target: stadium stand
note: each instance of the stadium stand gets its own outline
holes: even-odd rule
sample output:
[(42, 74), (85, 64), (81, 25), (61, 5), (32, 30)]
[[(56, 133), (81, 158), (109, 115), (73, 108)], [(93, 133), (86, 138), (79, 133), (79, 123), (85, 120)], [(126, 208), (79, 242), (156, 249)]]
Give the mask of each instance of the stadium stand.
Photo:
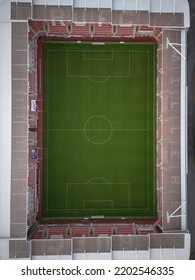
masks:
[(135, 36), (135, 27), (118, 26), (116, 35), (121, 36), (127, 36), (127, 35), (134, 38)]
[[(11, 180), (11, 189), (10, 196), (11, 202), (10, 235), (6, 237), (9, 243), (9, 259), (95, 259), (99, 258), (106, 259), (164, 259), (168, 258), (185, 259), (189, 258), (190, 235), (187, 230), (186, 219), (186, 183), (184, 178), (186, 174), (185, 160), (181, 151), (185, 146), (185, 133), (181, 131), (184, 117), (186, 113), (182, 105), (185, 100), (181, 93), (185, 84), (185, 66), (182, 62), (182, 56), (178, 53), (185, 55), (186, 31), (189, 26), (189, 13), (186, 0), (183, 10), (178, 7), (167, 7), (166, 12), (162, 4), (158, 10), (152, 0), (149, 7), (145, 4), (142, 8), (140, 0), (135, 10), (125, 5), (121, 6), (113, 0), (111, 6), (109, 1), (105, 1), (104, 7), (90, 6), (89, 1), (85, 1), (88, 5), (87, 7), (70, 5), (68, 1), (66, 5), (57, 6), (48, 4), (44, 5), (35, 5), (28, 1), (10, 1), (10, 12), (8, 20), (12, 20), (12, 60), (11, 64), (12, 70), (11, 79), (12, 115)], [(42, 143), (39, 137), (42, 127), (42, 121), (43, 99), (39, 96), (41, 81), (41, 74), (40, 63), (37, 57), (37, 39), (50, 37), (70, 39), (79, 38), (83, 39), (96, 38), (100, 40), (108, 38), (112, 39), (129, 37), (134, 39), (142, 37), (155, 39), (157, 46), (157, 93), (156, 97), (157, 109), (157, 127), (156, 131), (157, 143), (157, 210), (156, 219), (148, 225), (148, 221), (131, 221), (119, 222), (113, 221), (109, 224), (84, 222), (77, 224), (68, 222), (60, 224), (42, 224), (39, 216), (41, 191), (42, 157)], [(178, 52), (167, 43), (167, 38), (172, 42), (176, 43)], [(36, 111), (31, 111), (31, 103), (32, 99), (37, 103)], [(31, 152), (34, 148), (37, 153), (36, 159), (32, 159)], [(4, 258), (8, 254), (0, 249), (0, 258)], [(0, 7), (4, 8), (4, 1), (0, 1)], [(172, 249), (171, 254), (166, 249)], [(177, 210), (177, 215), (172, 215)], [(3, 17), (0, 11), (0, 19)]]
[[(28, 152), (27, 143), (27, 130), (27, 125), (28, 121), (27, 116), (27, 107), (26, 105), (28, 101), (26, 93), (27, 93), (27, 73), (28, 75), (27, 66), (27, 43), (28, 39), (27, 34), (27, 23), (14, 22), (16, 23), (12, 23), (12, 93), (12, 143), (15, 143), (17, 140), (18, 145), (16, 149), (12, 149), (12, 164), (11, 168), (12, 176), (11, 186), (12, 190), (11, 195), (11, 226), (10, 233), (11, 237), (15, 238), (20, 237), (26, 237), (26, 211), (23, 209), (26, 208), (26, 193), (23, 188), (24, 184), (27, 186), (28, 167), (28, 160), (27, 156)], [(22, 145), (18, 144), (22, 141)], [(19, 53), (19, 59), (17, 58)]]
[[(180, 189), (180, 158), (178, 152), (180, 148), (180, 139), (179, 135), (180, 131), (180, 100), (179, 96), (180, 88), (180, 82), (179, 78), (181, 74), (180, 69), (179, 56), (176, 56), (174, 50), (165, 48), (163, 51), (163, 70), (161, 75), (158, 76), (163, 80), (163, 85), (162, 89), (158, 80), (159, 98), (159, 116), (158, 118), (159, 122), (158, 137), (160, 145), (158, 148), (159, 153), (158, 154), (159, 164), (160, 168), (158, 177), (159, 179), (159, 188), (162, 189), (162, 194), (163, 224), (163, 229), (168, 230), (169, 228), (178, 229), (181, 227), (181, 221), (179, 217), (173, 220), (167, 225), (167, 211), (172, 212), (181, 204)], [(175, 31), (167, 32), (169, 33), (163, 32), (164, 43), (168, 35), (173, 41), (180, 43), (180, 32)], [(161, 67), (159, 63), (159, 72), (161, 72)], [(171, 73), (172, 79), (170, 80), (169, 78)], [(170, 58), (174, 56), (174, 60)]]
[(76, 36), (85, 36), (89, 35), (90, 31), (89, 23), (83, 23), (85, 24), (80, 23), (80, 25), (78, 22), (77, 24), (73, 24), (72, 27), (72, 34)]
[(121, 235), (129, 235), (136, 234), (136, 230), (135, 225), (134, 223), (130, 224), (118, 224), (115, 226), (116, 230), (116, 234)]
[(100, 24), (95, 24), (95, 33), (99, 36), (108, 36), (108, 37), (112, 35), (112, 28), (110, 24), (102, 23)]
[(34, 257), (34, 259), (46, 259), (48, 255), (49, 256), (55, 256), (55, 260), (56, 259), (60, 258), (60, 256), (64, 256), (64, 259), (68, 258), (65, 256), (71, 256), (71, 240), (69, 239), (65, 240), (47, 239), (37, 240), (39, 239), (33, 239), (31, 245), (32, 254)]
[(34, 239), (41, 239), (45, 238), (45, 234), (46, 236), (45, 232), (46, 228), (44, 225), (40, 225), (37, 229), (34, 235)]
[(86, 226), (80, 225), (74, 225), (76, 226), (71, 226), (70, 229), (70, 234), (69, 232), (70, 237), (88, 236), (92, 235), (93, 234), (93, 230), (91, 226), (85, 225)]
[(141, 228), (140, 230), (139, 228), (138, 235), (146, 235), (154, 233), (154, 230), (150, 228), (146, 229), (148, 228)]
[(112, 229), (112, 225), (94, 225), (93, 229), (94, 235), (95, 236), (109, 236), (113, 233)]
[(63, 225), (57, 225), (53, 226), (48, 225), (46, 231), (47, 229), (46, 238), (53, 239), (64, 239), (66, 237), (67, 233), (67, 226)]

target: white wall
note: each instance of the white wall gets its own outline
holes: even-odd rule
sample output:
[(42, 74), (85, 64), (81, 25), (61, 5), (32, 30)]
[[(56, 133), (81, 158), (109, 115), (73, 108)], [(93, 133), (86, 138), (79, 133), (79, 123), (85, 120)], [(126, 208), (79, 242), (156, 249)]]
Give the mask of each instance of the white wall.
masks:
[(32, 260), (72, 260), (72, 256), (70, 255), (61, 255), (59, 256), (55, 255), (43, 256), (44, 255), (40, 256), (41, 255), (37, 256), (32, 256)]
[(148, 250), (142, 251), (139, 250), (135, 251), (137, 250), (133, 250), (131, 251), (114, 251), (112, 252), (112, 256), (113, 260), (148, 260), (149, 258), (149, 252)]
[(111, 253), (84, 253), (86, 254), (82, 253), (73, 253), (73, 260), (110, 260), (111, 258)]
[(1, 0), (0, 1), (0, 21), (3, 20), (9, 20), (10, 18), (11, 6), (10, 4), (11, 0), (2, 0), (2, 3)]
[(9, 240), (7, 239), (0, 239), (0, 260), (8, 260), (9, 258)]
[(11, 116), (11, 54), (11, 23), (5, 22), (6, 23), (0, 22), (0, 38), (2, 38), (0, 45), (0, 238), (10, 238), (10, 200), (11, 178)]

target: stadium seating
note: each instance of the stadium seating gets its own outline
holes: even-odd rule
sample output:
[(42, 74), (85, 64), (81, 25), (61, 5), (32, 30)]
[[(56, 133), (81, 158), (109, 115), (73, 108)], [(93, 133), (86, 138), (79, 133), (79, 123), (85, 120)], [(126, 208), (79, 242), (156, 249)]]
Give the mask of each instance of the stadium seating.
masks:
[(67, 235), (67, 226), (65, 225), (48, 225), (47, 228), (47, 238), (51, 239), (55, 238), (53, 239), (61, 239), (66, 237)]
[(72, 24), (72, 35), (82, 36), (89, 35), (90, 31), (90, 29), (89, 24)]
[(117, 28), (117, 32), (116, 33), (118, 36), (122, 36), (135, 37), (135, 31), (137, 29), (133, 26), (134, 27), (128, 26), (129, 27), (125, 26), (118, 26)]
[(163, 37), (162, 36), (162, 28), (155, 28), (154, 31), (155, 29), (154, 34), (157, 38)]
[(42, 30), (43, 32), (43, 27), (42, 22), (35, 21), (29, 20), (29, 30), (32, 32), (36, 35), (38, 35)]
[(131, 224), (117, 224), (116, 227), (116, 231), (117, 235), (125, 235), (134, 234), (136, 233), (135, 224), (133, 223)]
[[(55, 239), (78, 237), (84, 237), (82, 236), (89, 237), (98, 237), (96, 236), (102, 237), (116, 235), (135, 235), (136, 233), (136, 227), (134, 223), (130, 224), (99, 224), (81, 225), (83, 224), (77, 225), (69, 225), (71, 224), (63, 225), (65, 224), (59, 225), (56, 224), (52, 225), (51, 224), (43, 225), (39, 226), (37, 231), (34, 234), (33, 238), (36, 239), (44, 236), (44, 238)], [(152, 230), (148, 230), (149, 233)], [(145, 229), (145, 227), (142, 228)]]
[(93, 234), (91, 234), (92, 232), (91, 227), (87, 225), (87, 226), (80, 225), (80, 226), (78, 225), (76, 226), (72, 226), (70, 229), (70, 236), (73, 237), (87, 236), (91, 236)]
[(48, 34), (67, 34), (66, 22), (62, 21), (58, 22), (60, 21), (54, 21), (46, 23), (48, 24)]
[[(128, 13), (113, 12), (114, 16), (120, 15), (120, 24), (116, 25), (114, 30), (112, 25), (106, 22), (109, 17), (110, 10), (101, 11), (101, 15), (97, 13), (97, 10), (90, 9), (85, 13), (78, 9), (78, 11), (75, 9), (74, 15), (76, 23), (71, 23), (64, 20), (53, 20), (37, 21), (29, 20), (29, 40), (34, 46), (35, 61), (36, 59), (36, 45), (34, 40), (38, 35), (55, 36), (63, 35), (68, 36), (83, 37), (92, 35), (98, 37), (109, 37), (116, 36), (124, 38), (125, 36), (133, 38), (138, 35), (134, 26), (125, 26), (125, 24), (128, 19)], [(108, 236), (117, 234), (121, 235), (132, 234), (136, 234), (136, 228), (134, 224), (115, 224), (117, 225), (110, 224), (102, 225), (94, 224), (91, 226), (76, 225), (72, 226), (51, 226), (45, 227), (46, 237), (49, 238), (66, 238), (84, 236), (97, 236), (106, 235)], [(43, 101), (39, 95), (37, 101), (39, 109), (38, 112), (38, 120), (32, 114), (29, 120), (29, 124), (34, 127), (38, 127), (38, 133), (37, 135), (32, 132), (29, 134), (30, 138), (34, 143), (39, 142), (38, 157), (39, 161), (38, 165), (39, 170), (41, 167), (42, 149), (40, 149), (42, 140), (37, 138), (41, 129), (42, 116), (41, 114)], [(33, 69), (33, 71), (29, 71), (29, 92), (33, 94), (31, 97), (29, 94), (29, 105), (31, 100), (32, 99), (36, 99), (37, 85), (37, 69)], [(146, 35), (153, 32), (153, 36), (160, 37), (161, 32), (160, 28), (156, 29), (146, 26), (140, 26), (139, 29)], [(84, 16), (88, 19), (94, 17), (94, 19), (101, 17), (105, 17), (105, 24), (103, 20), (101, 24), (95, 23), (85, 23)], [(159, 54), (158, 62), (159, 72), (160, 72), (162, 66), (161, 61), (162, 55), (162, 51), (158, 50)], [(29, 182), (32, 182), (35, 173), (35, 169), (31, 169), (29, 177)], [(139, 17), (141, 15), (132, 14), (134, 19)], [(161, 90), (160, 85), (162, 80), (159, 80), (159, 95)], [(38, 172), (39, 179), (36, 181), (40, 181), (40, 169)], [(93, 29), (90, 27), (93, 26)], [(147, 22), (147, 15), (146, 20)]]
[(100, 24), (95, 24), (95, 34), (98, 36), (111, 36), (112, 34), (112, 26), (109, 24), (104, 23)]
[(108, 225), (110, 224), (106, 225), (107, 224), (103, 225), (99, 224), (101, 225), (93, 225), (94, 236), (109, 236), (113, 234), (113, 229), (112, 231), (113, 225)]
[(44, 238), (45, 228), (45, 226), (44, 225), (40, 225), (35, 233), (33, 237), (35, 239), (40, 239)]
[[(157, 132), (158, 142), (158, 180), (157, 178), (158, 186), (158, 211), (163, 208), (164, 212), (169, 211), (171, 214), (180, 204), (180, 161), (179, 159), (180, 139), (179, 135), (180, 131), (180, 104), (177, 92), (178, 92), (180, 74), (178, 70), (180, 68), (178, 64), (180, 60), (178, 56), (175, 53), (173, 49), (169, 48), (163, 55), (163, 72), (162, 69), (162, 50), (158, 48), (158, 79), (157, 83), (158, 97), (158, 128)], [(164, 36), (165, 39), (168, 35), (173, 42), (180, 42), (179, 33), (175, 32), (174, 35), (168, 31)], [(169, 229), (170, 225), (167, 224), (167, 218), (162, 212), (163, 218), (163, 229)], [(175, 218), (171, 227), (177, 227), (179, 223), (179, 219)], [(172, 76), (172, 80), (169, 79), (170, 75)], [(173, 70), (177, 68), (177, 71)], [(163, 186), (163, 192), (161, 192)]]
[[(94, 35), (97, 36), (106, 36), (106, 37), (114, 35), (128, 37), (135, 37), (135, 35), (140, 36), (153, 36), (160, 40), (162, 39), (162, 28), (157, 28), (149, 27), (146, 25), (142, 25), (137, 28), (134, 26), (125, 26), (126, 20), (123, 13), (120, 15), (121, 19), (121, 24), (117, 24), (115, 30), (116, 30), (113, 34), (113, 26), (106, 20), (109, 17), (102, 12), (101, 17), (106, 19), (100, 22), (102, 23), (97, 23), (94, 18), (90, 23), (85, 23), (88, 21), (82, 20), (85, 18), (84, 15), (78, 16), (76, 11), (75, 16), (77, 20), (73, 23), (68, 21), (59, 20), (45, 21), (35, 21), (29, 20), (29, 40), (31, 41), (33, 37), (43, 34), (47, 35), (66, 35), (70, 34), (75, 35), (81, 35), (86, 36), (91, 33), (90, 28), (91, 25), (94, 25)], [(90, 9), (89, 14), (93, 14)], [(115, 15), (119, 14), (118, 10)], [(80, 9), (78, 13), (81, 13)], [(70, 28), (67, 27), (70, 26)]]

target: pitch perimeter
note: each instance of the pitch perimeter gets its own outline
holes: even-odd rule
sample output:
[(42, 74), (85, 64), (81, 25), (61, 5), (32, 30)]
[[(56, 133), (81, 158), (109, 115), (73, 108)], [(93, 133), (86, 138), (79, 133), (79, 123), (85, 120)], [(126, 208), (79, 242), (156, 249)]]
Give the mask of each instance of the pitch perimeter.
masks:
[(105, 218), (153, 218), (155, 214), (155, 187), (156, 183), (155, 172), (156, 165), (155, 148), (155, 43), (107, 43), (99, 45), (84, 42), (80, 43), (60, 41), (48, 41), (43, 43), (43, 133), (42, 216), (46, 219), (76, 219), (100, 217)]

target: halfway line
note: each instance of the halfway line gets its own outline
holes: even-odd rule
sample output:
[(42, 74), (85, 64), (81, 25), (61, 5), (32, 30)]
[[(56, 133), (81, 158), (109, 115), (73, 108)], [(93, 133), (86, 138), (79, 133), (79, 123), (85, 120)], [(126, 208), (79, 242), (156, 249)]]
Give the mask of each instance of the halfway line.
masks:
[(91, 128), (93, 129), (48, 129), (46, 130), (53, 131), (111, 131), (109, 130), (116, 131), (148, 131), (148, 129), (115, 129), (109, 128), (111, 129), (107, 128), (109, 129), (95, 129)]

